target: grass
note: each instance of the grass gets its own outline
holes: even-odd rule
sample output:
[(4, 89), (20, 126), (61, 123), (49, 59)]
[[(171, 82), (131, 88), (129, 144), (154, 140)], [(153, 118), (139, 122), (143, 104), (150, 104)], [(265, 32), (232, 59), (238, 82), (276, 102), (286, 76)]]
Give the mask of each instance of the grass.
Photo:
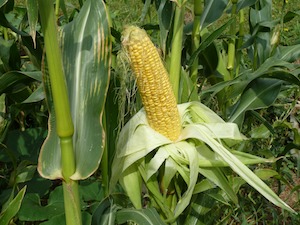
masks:
[[(293, 19), (285, 24), (284, 24), (282, 33), (281, 34), (281, 43), (284, 45), (291, 45), (296, 43), (300, 43), (300, 38), (299, 40), (300, 32), (300, 16), (298, 16)], [(300, 1), (298, 0), (286, 0), (286, 4), (283, 8), (283, 0), (273, 0), (273, 11), (274, 19), (280, 18), (283, 15), (290, 11), (294, 12), (298, 11), (298, 14), (300, 11)]]
[[(121, 30), (125, 25), (130, 24), (134, 24), (141, 25), (141, 20), (142, 10), (144, 5), (142, 0), (107, 0), (107, 5), (109, 9), (113, 26)], [(281, 44), (285, 45), (289, 45), (297, 43), (300, 43), (300, 15), (284, 25), (283, 30), (281, 34)], [(289, 11), (296, 11), (300, 12), (300, 0), (286, 0), (286, 4), (283, 10), (283, 0), (273, 0), (274, 19), (279, 19), (283, 15)], [(152, 6), (152, 10), (150, 10), (150, 14), (147, 18), (147, 22), (151, 23), (156, 21), (156, 17), (155, 13), (154, 6)], [(69, 2), (73, 5), (78, 5), (79, 0), (65, 0), (65, 2)], [(15, 3), (17, 5), (22, 5), (26, 4), (24, 0), (16, 0)]]

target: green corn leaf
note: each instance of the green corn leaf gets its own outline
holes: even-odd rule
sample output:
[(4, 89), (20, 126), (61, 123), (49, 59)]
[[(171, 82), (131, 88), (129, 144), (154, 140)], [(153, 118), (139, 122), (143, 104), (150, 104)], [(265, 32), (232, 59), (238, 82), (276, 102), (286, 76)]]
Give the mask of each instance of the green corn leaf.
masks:
[[(203, 163), (202, 160), (198, 160), (200, 161), (198, 162), (199, 168), (199, 173), (200, 173), (216, 185), (220, 187), (228, 196), (233, 202), (237, 204), (238, 200), (237, 197), (229, 183), (223, 171), (219, 168), (213, 165), (209, 167), (203, 167)], [(218, 156), (214, 154), (214, 152), (209, 149), (205, 144), (197, 145), (198, 157), (201, 159), (203, 158), (205, 159), (208, 164), (211, 163), (217, 159), (218, 159)]]
[(63, 58), (68, 86), (71, 108), (75, 131), (74, 134), (74, 143), (76, 155), (76, 173), (70, 178), (75, 179), (84, 179), (91, 175), (98, 167), (102, 155), (104, 143), (104, 131), (102, 125), (102, 118), (110, 74), (111, 52), (110, 27), (107, 12), (103, 1), (94, 0), (90, 0), (85, 2), (78, 17), (71, 23), (63, 29)]
[(30, 31), (30, 34), (32, 38), (34, 45), (35, 47), (36, 45), (36, 40), (35, 42), (36, 36), (36, 28), (38, 20), (38, 1), (34, 0), (26, 0), (26, 4), (28, 19)]
[(214, 188), (216, 187), (216, 185), (208, 179), (203, 179), (202, 181), (198, 182), (195, 186), (194, 190), (194, 194), (200, 193)]
[(239, 101), (231, 115), (229, 120), (230, 122), (234, 122), (240, 125), (241, 125), (244, 119), (245, 112), (249, 110), (253, 110), (270, 106), (276, 99), (279, 93), (282, 82), (277, 80), (271, 79), (258, 79), (249, 84), (251, 85), (242, 95)]
[(283, 21), (284, 23), (288, 22), (294, 18), (298, 16), (300, 16), (300, 10), (296, 11), (288, 11), (284, 16)]
[(228, 0), (213, 0), (205, 2), (205, 6), (203, 12), (201, 16), (201, 24), (200, 26), (202, 30), (204, 28), (215, 21), (219, 18), (220, 18), (228, 3)]
[(40, 101), (44, 99), (45, 97), (43, 85), (41, 84), (27, 99), (22, 102), (23, 103), (31, 103)]
[(286, 46), (279, 46), (278, 51), (279, 52), (275, 55), (277, 56), (281, 59), (289, 62), (293, 62), (298, 59), (299, 59), (300, 53), (300, 44), (296, 44), (298, 45)]
[[(174, 160), (166, 160), (165, 163), (163, 179), (162, 183), (163, 187), (169, 187), (170, 184), (175, 175), (176, 175), (177, 171), (176, 167), (175, 162)], [(165, 192), (168, 190), (164, 190)]]
[(239, 2), (238, 0), (237, 7), (237, 11), (238, 11), (247, 7), (254, 5), (256, 2), (256, 0), (240, 0)]
[(200, 44), (198, 48), (192, 55), (188, 63), (188, 64), (190, 67), (193, 63), (196, 57), (208, 46), (213, 43), (216, 39), (220, 37), (226, 29), (227, 28), (232, 24), (233, 20), (234, 19), (230, 19), (223, 25), (205, 38)]
[(151, 208), (148, 208), (146, 209), (137, 210), (133, 209), (125, 209), (119, 210), (116, 214), (116, 219), (118, 223), (118, 224), (122, 224), (128, 222), (128, 221), (132, 221), (138, 224), (143, 225), (165, 225), (165, 224), (161, 219), (159, 215), (155, 209)]
[(9, 0), (0, 0), (0, 8), (5, 5), (8, 1)]
[[(87, 0), (84, 4), (76, 18), (64, 27), (61, 33), (61, 38), (64, 68), (68, 91), (72, 117), (75, 129), (73, 138), (76, 160), (76, 170), (71, 179), (77, 180), (86, 178), (92, 174), (98, 167), (102, 156), (104, 144), (104, 132), (102, 124), (102, 118), (110, 74), (111, 52), (110, 27), (104, 2), (95, 0)], [(41, 150), (39, 162), (39, 170), (42, 175), (49, 179), (56, 179), (61, 177), (61, 169), (60, 160), (61, 156), (59, 142), (56, 132), (54, 110), (51, 105), (51, 99), (48, 94), (48, 103), (50, 110), (50, 116), (49, 123), (51, 128), (47, 138)]]
[(234, 171), (241, 177), (249, 184), (259, 192), (266, 198), (274, 204), (282, 208), (291, 212), (296, 212), (291, 208), (274, 193), (262, 180), (255, 175), (252, 171), (225, 148), (216, 140), (211, 137), (197, 125), (190, 125), (184, 129), (182, 133), (184, 137), (189, 138), (193, 138), (201, 140), (207, 144), (217, 153), (223, 158), (223, 160), (227, 162), (232, 169)]
[(161, 0), (160, 3), (160, 4), (157, 9), (158, 18), (159, 22), (160, 34), (160, 46), (162, 50), (164, 55), (166, 54), (167, 42), (168, 35), (171, 28), (173, 16), (174, 16), (175, 9), (174, 4), (173, 2), (166, 0)]
[(8, 92), (12, 91), (14, 86), (21, 83), (23, 84), (27, 84), (34, 81), (33, 79), (40, 81), (41, 81), (42, 77), (40, 72), (33, 72), (9, 71), (1, 76), (0, 79), (0, 95), (6, 92)]
[(160, 147), (156, 154), (154, 156), (147, 165), (146, 167), (147, 175), (147, 180), (153, 175), (157, 172), (160, 167), (170, 155), (170, 154), (164, 146)]
[(249, 83), (258, 78), (263, 77), (271, 73), (272, 73), (274, 68), (284, 68), (289, 70), (293, 70), (294, 66), (290, 63), (286, 62), (282, 60), (277, 57), (272, 57), (268, 59), (256, 70), (254, 72), (247, 70), (242, 73), (237, 77), (233, 79), (233, 80), (220, 82), (204, 91), (203, 90), (203, 94), (212, 93), (212, 96), (219, 92), (225, 88), (231, 86), (232, 86), (233, 94), (232, 92), (230, 98), (234, 98), (242, 93)]
[(189, 162), (189, 181), (187, 184), (187, 189), (177, 204), (174, 212), (175, 216), (176, 217), (180, 215), (190, 203), (194, 188), (197, 182), (198, 176), (198, 155), (196, 150), (195, 152), (195, 147), (186, 142), (178, 142), (177, 145), (178, 150), (184, 154)]

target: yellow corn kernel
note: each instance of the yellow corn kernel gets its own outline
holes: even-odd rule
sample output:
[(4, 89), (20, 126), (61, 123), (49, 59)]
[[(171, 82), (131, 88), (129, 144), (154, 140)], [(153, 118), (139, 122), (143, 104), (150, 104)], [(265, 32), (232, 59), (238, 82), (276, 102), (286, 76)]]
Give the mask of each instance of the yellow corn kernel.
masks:
[(137, 80), (138, 87), (146, 113), (149, 125), (155, 130), (165, 136), (174, 141), (178, 139), (181, 131), (181, 125), (179, 113), (177, 107), (177, 102), (170, 83), (168, 74), (155, 47), (148, 36), (145, 30), (139, 28), (134, 26), (130, 26), (124, 29), (122, 44), (127, 50), (131, 63), (132, 68)]

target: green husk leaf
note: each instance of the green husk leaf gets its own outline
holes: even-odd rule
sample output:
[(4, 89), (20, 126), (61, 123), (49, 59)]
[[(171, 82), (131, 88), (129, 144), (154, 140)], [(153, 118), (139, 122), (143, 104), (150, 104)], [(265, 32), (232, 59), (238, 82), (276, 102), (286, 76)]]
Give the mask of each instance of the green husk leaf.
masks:
[(135, 208), (140, 209), (142, 208), (142, 201), (141, 197), (142, 183), (141, 176), (135, 163), (126, 169), (122, 175), (121, 179), (120, 177), (120, 182), (134, 206)]
[(193, 138), (201, 140), (211, 147), (213, 151), (219, 154), (223, 159), (223, 160), (227, 162), (231, 168), (249, 184), (259, 192), (266, 198), (274, 204), (278, 206), (291, 212), (296, 212), (284, 202), (259, 178), (246, 166), (236, 157), (216, 140), (203, 131), (199, 125), (189, 125), (184, 129), (182, 133), (182, 137), (189, 138)]

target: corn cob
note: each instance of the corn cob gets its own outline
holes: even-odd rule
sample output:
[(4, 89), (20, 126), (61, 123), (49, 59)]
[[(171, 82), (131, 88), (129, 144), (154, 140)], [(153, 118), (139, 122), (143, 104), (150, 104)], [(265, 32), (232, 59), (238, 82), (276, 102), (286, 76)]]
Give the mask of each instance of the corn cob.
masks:
[(154, 45), (148, 36), (145, 30), (139, 28), (134, 26), (130, 26), (124, 29), (122, 44), (127, 50), (133, 71), (136, 77), (138, 87), (142, 100), (149, 125), (156, 131), (174, 141), (178, 139), (181, 131), (181, 125), (179, 113), (177, 107), (177, 102), (170, 83), (168, 74)]

